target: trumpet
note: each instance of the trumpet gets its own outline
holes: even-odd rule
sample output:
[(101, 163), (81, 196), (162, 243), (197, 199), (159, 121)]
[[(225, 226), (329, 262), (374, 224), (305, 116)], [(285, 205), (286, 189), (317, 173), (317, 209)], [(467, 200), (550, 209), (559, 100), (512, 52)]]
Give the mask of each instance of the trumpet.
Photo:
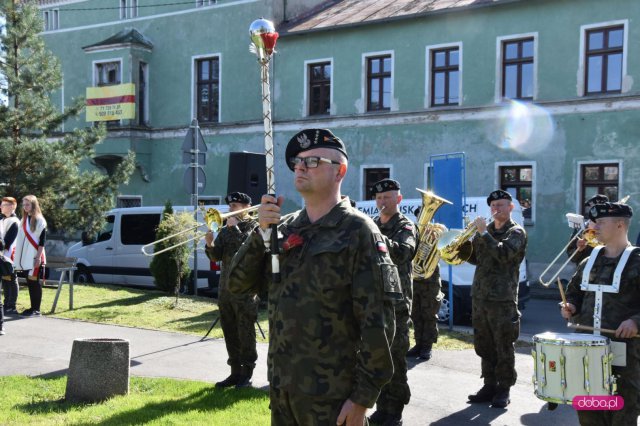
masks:
[[(204, 217), (205, 223), (199, 223), (187, 229), (175, 233), (147, 244), (141, 247), (141, 250), (144, 255), (151, 257), (179, 247), (192, 241), (201, 239), (208, 231), (216, 232), (222, 227), (225, 220), (230, 217), (239, 215), (246, 216), (256, 211), (261, 205), (256, 205), (250, 207), (232, 212), (222, 214), (220, 211), (214, 208), (208, 208), (204, 213)], [(206, 226), (207, 231), (198, 233), (192, 237), (156, 252), (148, 252), (148, 249), (159, 243), (193, 231), (202, 226)]]
[[(442, 260), (451, 265), (458, 265), (468, 261), (472, 254), (474, 248), (469, 244), (464, 244), (472, 238), (477, 231), (477, 227), (473, 221), (463, 230), (450, 230), (443, 233), (438, 242), (437, 248)], [(486, 226), (493, 222), (495, 212)]]

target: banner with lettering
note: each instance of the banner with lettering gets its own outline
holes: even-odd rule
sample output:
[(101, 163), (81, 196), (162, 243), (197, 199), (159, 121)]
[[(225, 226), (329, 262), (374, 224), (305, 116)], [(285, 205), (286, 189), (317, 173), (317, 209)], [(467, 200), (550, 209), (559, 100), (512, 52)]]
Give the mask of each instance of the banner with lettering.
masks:
[(86, 87), (86, 122), (101, 121), (108, 121), (135, 118), (135, 85), (134, 83), (97, 87)]

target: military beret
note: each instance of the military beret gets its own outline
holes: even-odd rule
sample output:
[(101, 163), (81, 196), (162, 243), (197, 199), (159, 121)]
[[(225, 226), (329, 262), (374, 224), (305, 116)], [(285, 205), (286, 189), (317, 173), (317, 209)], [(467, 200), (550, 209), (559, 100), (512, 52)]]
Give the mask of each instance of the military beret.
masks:
[(629, 205), (620, 203), (615, 203), (605, 202), (607, 203), (598, 204), (594, 205), (589, 211), (589, 219), (594, 221), (598, 218), (607, 217), (615, 217), (628, 218), (632, 217), (633, 213), (632, 209)]
[(225, 197), (225, 201), (228, 205), (229, 204), (233, 202), (245, 204), (251, 204), (252, 201), (249, 195), (239, 192), (232, 192)]
[(487, 198), (487, 204), (490, 205), (492, 201), (503, 199), (507, 200), (512, 201), (512, 197), (508, 192), (501, 189), (499, 189), (490, 193), (488, 197)]
[(609, 198), (605, 195), (601, 194), (596, 194), (596, 195), (588, 199), (584, 204), (585, 207), (590, 207), (594, 205), (601, 204), (609, 202)]
[(285, 160), (289, 168), (294, 171), (294, 169), (289, 160), (290, 159), (297, 156), (300, 152), (318, 148), (325, 148), (334, 149), (340, 151), (344, 156), (348, 158), (346, 148), (341, 139), (336, 136), (328, 129), (306, 129), (299, 132), (290, 139), (287, 145), (285, 153)]
[(379, 181), (373, 184), (370, 190), (371, 196), (375, 196), (377, 193), (381, 193), (389, 191), (400, 190), (400, 183), (392, 179), (387, 178)]

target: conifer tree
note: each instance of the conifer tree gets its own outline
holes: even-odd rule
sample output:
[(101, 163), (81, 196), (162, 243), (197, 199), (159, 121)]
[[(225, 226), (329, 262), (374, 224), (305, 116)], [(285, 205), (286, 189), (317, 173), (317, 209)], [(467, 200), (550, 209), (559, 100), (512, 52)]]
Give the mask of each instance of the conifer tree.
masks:
[(19, 200), (25, 195), (34, 194), (39, 200), (50, 228), (59, 233), (70, 233), (76, 230), (96, 231), (100, 227), (103, 213), (113, 207), (119, 186), (127, 183), (135, 165), (135, 155), (131, 153), (121, 161), (110, 176), (99, 171), (90, 165), (89, 161), (94, 155), (95, 146), (106, 137), (105, 126), (78, 128), (61, 133), (61, 126), (68, 118), (77, 116), (84, 107), (84, 99), (77, 99), (61, 111), (50, 98), (62, 85), (61, 69), (57, 59), (46, 47), (40, 34), (43, 24), (35, 0), (1, 0), (0, 16), (5, 20), (5, 27), (0, 36), (0, 91), (6, 102), (0, 104), (0, 195), (14, 197)]

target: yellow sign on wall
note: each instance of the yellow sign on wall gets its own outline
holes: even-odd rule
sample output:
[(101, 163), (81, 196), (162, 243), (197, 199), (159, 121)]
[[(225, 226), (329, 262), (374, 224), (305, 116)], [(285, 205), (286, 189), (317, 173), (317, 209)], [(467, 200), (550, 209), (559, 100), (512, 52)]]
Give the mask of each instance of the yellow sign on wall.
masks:
[(135, 85), (134, 83), (116, 85), (99, 87), (90, 87), (86, 88), (86, 121), (90, 122), (95, 121), (106, 121), (126, 119), (135, 119)]

